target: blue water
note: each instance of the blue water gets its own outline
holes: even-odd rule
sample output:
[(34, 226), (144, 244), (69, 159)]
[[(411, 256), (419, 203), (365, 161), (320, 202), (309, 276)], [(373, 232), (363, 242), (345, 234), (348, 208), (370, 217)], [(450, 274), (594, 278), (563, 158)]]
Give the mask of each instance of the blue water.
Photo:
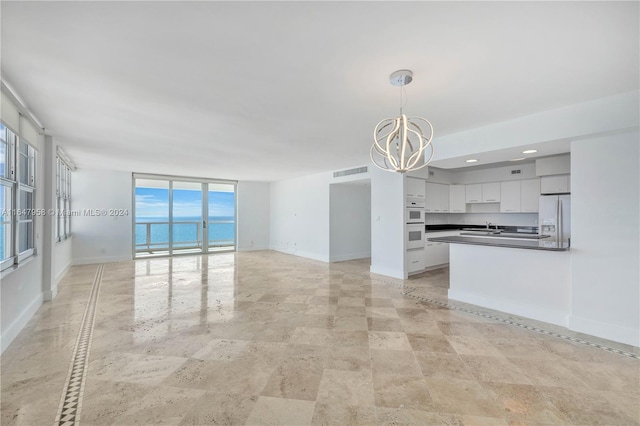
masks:
[[(154, 217), (137, 217), (135, 231), (136, 245), (139, 249), (146, 248), (147, 240), (147, 225), (139, 222), (152, 222), (150, 226), (150, 244), (151, 248), (167, 248), (169, 240), (169, 231), (168, 218)], [(175, 248), (197, 246), (201, 246), (202, 236), (202, 221), (200, 217), (175, 217), (173, 227), (173, 244)], [(235, 238), (235, 228), (234, 217), (222, 216), (211, 216), (208, 222), (208, 236), (210, 245), (233, 245)], [(226, 223), (213, 223), (215, 222), (228, 222)]]

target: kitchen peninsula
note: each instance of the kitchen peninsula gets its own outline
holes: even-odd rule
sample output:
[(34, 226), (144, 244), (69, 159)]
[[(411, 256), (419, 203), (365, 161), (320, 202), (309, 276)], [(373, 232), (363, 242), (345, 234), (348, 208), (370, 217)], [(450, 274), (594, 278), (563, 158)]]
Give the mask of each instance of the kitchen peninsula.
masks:
[(570, 292), (570, 257), (568, 244), (539, 240), (529, 240), (468, 236), (444, 236), (428, 238), (429, 241), (448, 243), (450, 252), (450, 279), (449, 298), (455, 300), (567, 327), (571, 307)]

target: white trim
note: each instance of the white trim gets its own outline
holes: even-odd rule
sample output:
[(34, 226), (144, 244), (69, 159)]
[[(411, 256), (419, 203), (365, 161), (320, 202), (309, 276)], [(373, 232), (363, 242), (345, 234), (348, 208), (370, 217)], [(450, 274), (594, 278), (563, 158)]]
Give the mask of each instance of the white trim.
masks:
[(569, 329), (575, 331), (610, 340), (639, 347), (640, 345), (640, 329), (627, 327), (609, 323), (605, 323), (573, 315), (569, 315)]
[(80, 265), (95, 264), (107, 263), (129, 261), (133, 258), (129, 255), (125, 256), (120, 256), (100, 257), (86, 258), (72, 259), (72, 266)]
[(403, 280), (408, 278), (405, 275), (404, 270), (399, 270), (371, 265), (370, 270), (371, 273), (385, 276), (399, 279)]
[[(251, 247), (241, 247), (237, 248), (237, 251), (247, 252), (250, 251), (260, 251), (269, 250), (271, 249), (267, 246), (255, 246)], [(213, 253), (215, 252), (211, 252), (209, 253)]]
[(0, 337), (0, 354), (9, 346), (22, 330), (37, 311), (44, 301), (43, 294), (41, 293), (31, 302), (5, 330)]
[(463, 290), (449, 289), (448, 296), (449, 299), (471, 304), (478, 306), (516, 315), (565, 327), (568, 327), (568, 314), (562, 311), (546, 309), (529, 305), (525, 305), (504, 300), (497, 300), (494, 298), (484, 296)]
[(34, 115), (29, 109), (26, 104), (13, 88), (6, 80), (2, 79), (0, 91), (6, 95), (14, 104), (19, 113), (28, 119), (36, 128), (40, 134), (44, 134), (45, 130), (39, 119), (37, 119)]
[(272, 250), (286, 254), (302, 257), (323, 262), (328, 263), (328, 259), (315, 253), (304, 251), (292, 250), (273, 248)]
[(371, 252), (369, 251), (365, 251), (367, 252), (361, 252), (351, 253), (347, 254), (330, 256), (330, 262), (336, 262), (361, 259), (371, 257)]
[(57, 295), (57, 285), (56, 285), (49, 291), (45, 291), (43, 294), (43, 299), (45, 302), (52, 301)]

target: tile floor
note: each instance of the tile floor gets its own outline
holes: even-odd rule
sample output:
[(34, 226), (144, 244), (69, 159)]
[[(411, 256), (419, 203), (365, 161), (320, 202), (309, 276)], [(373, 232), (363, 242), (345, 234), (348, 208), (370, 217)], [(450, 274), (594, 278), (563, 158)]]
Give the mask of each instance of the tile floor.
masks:
[[(417, 424), (492, 425), (519, 424), (640, 425), (640, 360), (579, 344), (445, 306), (448, 280), (447, 269), (422, 274), (404, 282), (368, 274), (368, 260), (329, 264), (268, 251), (153, 259), (107, 264), (103, 268), (83, 391), (79, 407), (79, 420), (82, 425), (133, 424), (205, 425), (210, 424), (271, 424), (294, 425), (317, 424)], [(49, 425), (55, 422), (70, 369), (70, 363), (98, 266), (73, 266), (60, 285), (55, 301), (44, 304), (1, 358), (1, 425)], [(561, 334), (572, 335), (568, 330), (547, 326)], [(622, 347), (637, 355), (638, 348)], [(492, 312), (497, 319), (506, 315)]]

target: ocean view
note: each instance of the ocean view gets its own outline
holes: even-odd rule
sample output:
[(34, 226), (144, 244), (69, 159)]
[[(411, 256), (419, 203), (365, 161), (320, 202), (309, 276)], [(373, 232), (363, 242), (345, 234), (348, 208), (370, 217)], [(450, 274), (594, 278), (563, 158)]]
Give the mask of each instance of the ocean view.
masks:
[[(146, 248), (148, 234), (150, 248), (158, 248), (168, 246), (169, 238), (169, 230), (168, 217), (136, 217), (136, 227), (135, 231), (136, 245), (139, 248)], [(185, 217), (174, 217), (173, 232), (174, 247), (189, 247), (198, 245), (202, 238), (202, 221), (201, 217), (193, 216)], [(233, 216), (210, 216), (208, 222), (208, 237), (210, 245), (233, 245), (235, 238), (235, 225)]]

